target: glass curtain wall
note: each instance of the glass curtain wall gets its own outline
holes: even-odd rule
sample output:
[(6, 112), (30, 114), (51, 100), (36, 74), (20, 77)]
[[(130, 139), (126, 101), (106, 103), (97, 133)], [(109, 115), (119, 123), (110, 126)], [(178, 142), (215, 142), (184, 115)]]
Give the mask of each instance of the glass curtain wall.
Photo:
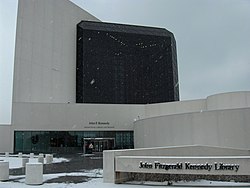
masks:
[(101, 152), (106, 149), (132, 149), (134, 146), (134, 142), (133, 131), (15, 131), (14, 149), (15, 153), (21, 152), (26, 153), (32, 152), (37, 153), (41, 152), (54, 153), (68, 153), (81, 152), (85, 151), (84, 147), (88, 144), (92, 143), (94, 146), (94, 151), (98, 151)]

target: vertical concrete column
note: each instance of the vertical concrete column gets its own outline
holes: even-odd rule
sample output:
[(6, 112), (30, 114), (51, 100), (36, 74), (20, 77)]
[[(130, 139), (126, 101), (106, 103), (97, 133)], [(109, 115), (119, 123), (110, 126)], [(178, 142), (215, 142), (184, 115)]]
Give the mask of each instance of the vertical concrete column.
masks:
[(34, 153), (30, 153), (30, 158), (34, 158)]
[(4, 181), (9, 180), (9, 162), (4, 161), (0, 161), (0, 181)]
[(19, 159), (20, 158), (22, 158), (22, 153), (20, 151), (18, 154)]
[(43, 153), (39, 153), (39, 156), (43, 156), (44, 158), (44, 154)]
[(26, 167), (26, 165), (29, 161), (29, 159), (27, 158), (22, 158), (22, 167)]
[(43, 164), (41, 163), (28, 163), (26, 164), (25, 175), (25, 184), (30, 185), (41, 185), (43, 182)]
[(5, 152), (5, 157), (9, 157), (9, 152)]
[(103, 179), (104, 183), (115, 183), (115, 151), (109, 151), (107, 150), (103, 152)]
[(53, 155), (51, 154), (47, 154), (45, 155), (46, 161), (47, 164), (51, 164), (53, 161)]
[(40, 154), (38, 157), (38, 163), (40, 163), (44, 164), (44, 159), (43, 155), (41, 156)]

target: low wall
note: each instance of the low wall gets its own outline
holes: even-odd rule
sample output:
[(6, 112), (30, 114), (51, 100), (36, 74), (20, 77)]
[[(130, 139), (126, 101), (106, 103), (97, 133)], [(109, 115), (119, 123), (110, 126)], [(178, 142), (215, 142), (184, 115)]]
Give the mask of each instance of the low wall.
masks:
[[(223, 175), (225, 179), (229, 175), (232, 179), (230, 180), (245, 181), (249, 180), (250, 170), (250, 157), (233, 157), (235, 156), (227, 157), (158, 157), (136, 156), (121, 156), (115, 158), (115, 173), (116, 171), (115, 182), (120, 183), (130, 180), (139, 180), (145, 176), (147, 177), (146, 181), (173, 181), (170, 176), (164, 176), (173, 174), (178, 175), (183, 175), (181, 180), (190, 180), (189, 175), (192, 175), (193, 180), (198, 177), (193, 175), (202, 175), (207, 178), (211, 178), (211, 176), (219, 176), (221, 180)], [(245, 179), (242, 177), (246, 177)]]
[(207, 110), (211, 110), (228, 109), (245, 108), (249, 108), (250, 106), (250, 92), (248, 91), (242, 91), (240, 92), (234, 92), (224, 93), (212, 95), (207, 97), (206, 102), (207, 100)]
[[(144, 182), (148, 181), (151, 182), (168, 182), (169, 186), (170, 185), (174, 182), (185, 180), (186, 182), (199, 180), (218, 181), (224, 181), (231, 182), (229, 181), (242, 182), (250, 182), (250, 176), (248, 175), (211, 175), (191, 174), (164, 174), (146, 173), (131, 173), (127, 174), (127, 176), (131, 181)], [(124, 177), (123, 173), (120, 173), (120, 176)]]
[(250, 108), (241, 108), (239, 109), (215, 110), (181, 114), (169, 115), (138, 120), (134, 122), (134, 144), (135, 148), (144, 148), (173, 146), (186, 145), (208, 145), (222, 147), (242, 148), (249, 149), (250, 137), (249, 138), (250, 130)]
[[(224, 179), (230, 177), (238, 181), (250, 181), (250, 151), (246, 150), (241, 150), (229, 148), (224, 148), (204, 146), (183, 146), (181, 147), (148, 148), (144, 149), (124, 150), (104, 151), (103, 168), (104, 166), (104, 182), (111, 183), (119, 183), (145, 176), (150, 177), (154, 180), (161, 179), (161, 181), (165, 178), (175, 174), (183, 180), (186, 180), (189, 176), (185, 177), (185, 175), (193, 175), (194, 179), (202, 175), (206, 175), (209, 179), (215, 179), (211, 177), (217, 177), (220, 181), (224, 176)], [(162, 168), (168, 164), (176, 169), (168, 169)], [(202, 169), (197, 169), (199, 165), (203, 165)], [(226, 169), (223, 171), (224, 165)], [(209, 170), (205, 168), (211, 168)]]

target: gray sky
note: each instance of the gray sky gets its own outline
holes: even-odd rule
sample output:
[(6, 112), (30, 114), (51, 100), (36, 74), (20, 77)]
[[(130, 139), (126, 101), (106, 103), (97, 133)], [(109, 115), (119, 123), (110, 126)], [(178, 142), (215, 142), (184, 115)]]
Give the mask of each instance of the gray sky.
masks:
[[(177, 49), (179, 74), (180, 92), (181, 100), (188, 100), (192, 99), (205, 98), (210, 95), (218, 93), (245, 90), (250, 90), (250, 0), (71, 0), (78, 5), (103, 21), (110, 22), (142, 25), (159, 27), (163, 27), (174, 33), (177, 43)], [(14, 43), (16, 18), (17, 0), (0, 0), (0, 123), (10, 123), (10, 115), (12, 91), (12, 83), (14, 55)]]

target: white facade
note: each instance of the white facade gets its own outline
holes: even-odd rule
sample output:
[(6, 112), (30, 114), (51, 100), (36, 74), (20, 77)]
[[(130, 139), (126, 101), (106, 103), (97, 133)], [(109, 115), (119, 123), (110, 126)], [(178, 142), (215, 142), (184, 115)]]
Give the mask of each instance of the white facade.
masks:
[(231, 92), (233, 93), (228, 93), (213, 95), (201, 100), (188, 101), (149, 105), (146, 106), (146, 118), (135, 122), (134, 124), (135, 142), (135, 147), (137, 148), (166, 146), (191, 145), (195, 144), (227, 147), (242, 148), (249, 149), (250, 136), (249, 138), (250, 130), (250, 92)]
[[(82, 20), (100, 21), (99, 20), (67, 0), (19, 0), (17, 23), (16, 46), (15, 55), (12, 117), (11, 126), (0, 126), (0, 152), (14, 152), (14, 131), (134, 131), (135, 147), (176, 146), (190, 144), (201, 144), (205, 145), (241, 148), (249, 148), (250, 136), (250, 92), (237, 92), (210, 96), (206, 99), (145, 105), (79, 104), (75, 103), (76, 67), (76, 25)], [(103, 125), (93, 124), (100, 121)]]
[(15, 53), (14, 74), (13, 103), (22, 102), (56, 103), (62, 103), (75, 102), (76, 80), (76, 26), (81, 20), (96, 21), (100, 21), (68, 0), (19, 0), (18, 9)]
[(13, 128), (16, 130), (24, 130), (39, 131), (43, 130), (52, 131), (94, 131), (92, 130), (101, 131), (108, 131), (112, 130), (121, 131), (129, 131), (133, 130), (133, 123), (138, 116), (143, 117), (144, 115), (144, 106), (136, 105), (118, 105), (84, 104), (59, 104), (51, 103), (53, 104), (43, 103), (18, 103), (18, 105), (14, 104), (13, 107), (17, 113), (13, 117)]
[[(46, 122), (41, 122), (41, 117), (43, 121), (47, 119), (44, 106), (57, 103), (75, 103), (76, 79), (75, 80), (76, 68), (76, 26), (81, 20), (95, 21), (99, 21), (98, 19), (68, 0), (45, 0), (41, 1), (37, 0), (19, 0), (18, 5), (16, 40), (14, 66), (13, 101), (11, 127), (11, 138), (9, 151), (13, 151), (14, 143), (13, 144), (14, 130), (35, 130), (40, 129), (41, 124), (46, 130)], [(36, 103), (43, 104), (32, 112), (28, 110), (36, 108)], [(53, 130), (53, 121), (49, 125)], [(36, 123), (32, 122), (34, 117)], [(67, 109), (59, 109), (63, 111)], [(61, 107), (64, 108), (63, 104)], [(61, 127), (55, 128), (60, 129)], [(30, 124), (26, 122), (31, 122)]]
[(11, 152), (12, 150), (12, 145), (13, 141), (12, 143), (13, 138), (12, 131), (12, 126), (10, 125), (0, 125), (0, 152), (2, 153), (7, 152)]
[[(62, 104), (48, 103), (13, 103), (13, 110), (17, 113), (13, 117), (13, 122), (12, 126), (5, 126), (1, 127), (2, 138), (4, 138), (12, 144), (5, 145), (7, 142), (1, 146), (1, 151), (13, 151), (13, 131), (23, 130), (38, 131), (111, 131), (134, 131), (134, 140), (135, 148), (142, 148), (170, 146), (191, 145), (205, 145), (225, 147), (249, 149), (250, 135), (250, 105), (249, 101), (250, 97), (250, 92), (234, 92), (210, 96), (206, 99), (157, 104), (141, 105), (125, 105), (91, 104), (71, 104), (66, 103)], [(102, 126), (93, 125), (89, 122), (108, 122), (108, 125)], [(6, 134), (11, 135), (7, 138)]]

